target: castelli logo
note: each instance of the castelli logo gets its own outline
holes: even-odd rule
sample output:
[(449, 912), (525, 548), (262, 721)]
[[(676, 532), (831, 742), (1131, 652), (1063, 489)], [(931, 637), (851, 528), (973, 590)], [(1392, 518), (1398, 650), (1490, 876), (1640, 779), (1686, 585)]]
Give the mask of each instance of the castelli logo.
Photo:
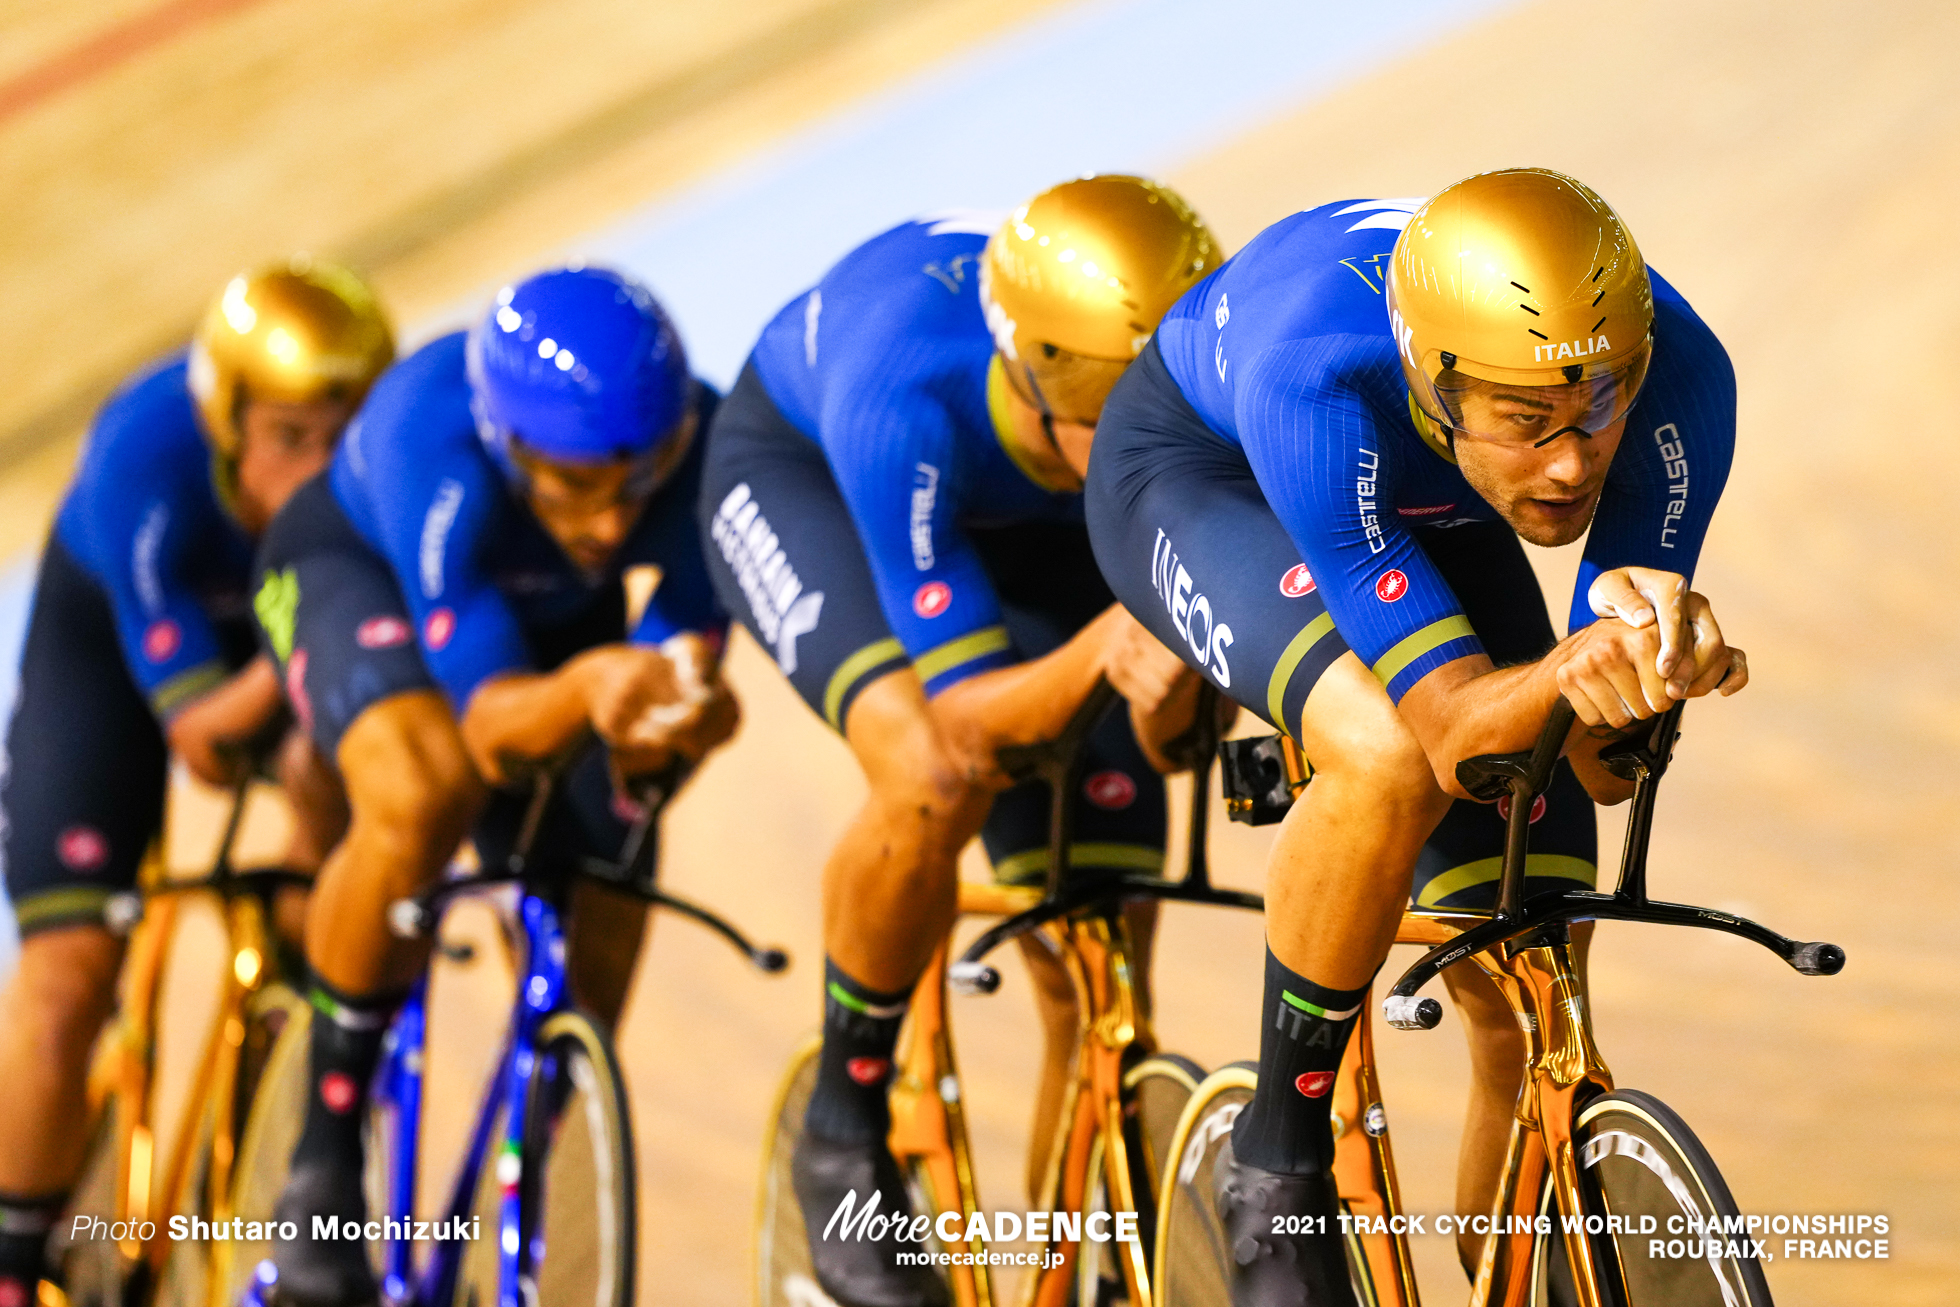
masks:
[(97, 871), (106, 864), (111, 849), (106, 838), (97, 828), (86, 825), (74, 825), (61, 832), (57, 840), (57, 853), (61, 862), (71, 870), (85, 873)]
[(1332, 1071), (1305, 1072), (1296, 1078), (1295, 1085), (1300, 1093), (1309, 1098), (1317, 1098), (1327, 1096), (1334, 1084), (1337, 1074)]
[(321, 1077), (319, 1090), (322, 1103), (331, 1112), (337, 1115), (345, 1115), (353, 1109), (358, 1097), (358, 1088), (352, 1076), (340, 1071), (332, 1071)]
[(1097, 773), (1084, 780), (1083, 794), (1093, 805), (1106, 810), (1119, 810), (1129, 807), (1134, 801), (1138, 792), (1136, 783), (1126, 772), (1111, 769)]
[(1289, 598), (1300, 598), (1316, 590), (1316, 583), (1305, 563), (1300, 563), (1289, 569), (1282, 577), (1279, 586), (1282, 595)]
[(1389, 603), (1396, 602), (1406, 594), (1408, 589), (1408, 579), (1405, 573), (1398, 569), (1390, 569), (1382, 574), (1378, 579), (1375, 586), (1375, 593), (1382, 602)]
[(357, 643), (362, 649), (376, 650), (404, 646), (412, 637), (412, 629), (408, 623), (397, 616), (384, 614), (365, 619), (357, 628), (356, 637)]
[(888, 1059), (869, 1057), (856, 1057), (848, 1060), (846, 1066), (847, 1072), (855, 1083), (868, 1087), (882, 1082), (888, 1074), (891, 1065)]
[(1419, 518), (1439, 515), (1450, 511), (1454, 508), (1455, 503), (1433, 506), (1411, 507), (1398, 507), (1396, 511), (1399, 516)]
[(453, 610), (447, 607), (440, 607), (430, 612), (425, 621), (423, 634), (426, 645), (432, 650), (442, 650), (454, 635), (456, 620)]
[(31, 1307), (27, 1289), (21, 1280), (13, 1276), (0, 1277), (0, 1307)]
[(946, 611), (950, 605), (952, 596), (950, 586), (942, 581), (932, 581), (924, 584), (916, 591), (913, 600), (914, 611), (919, 617), (929, 619), (937, 617)]
[(181, 629), (174, 620), (164, 618), (151, 623), (142, 636), (142, 646), (145, 657), (152, 663), (163, 663), (177, 653), (182, 643)]
[[(1529, 823), (1535, 824), (1543, 817), (1547, 809), (1547, 797), (1541, 794), (1534, 798), (1529, 817)], [(1496, 805), (1498, 817), (1502, 820), (1508, 821), (1512, 806), (1511, 797), (1507, 795), (1500, 798)]]

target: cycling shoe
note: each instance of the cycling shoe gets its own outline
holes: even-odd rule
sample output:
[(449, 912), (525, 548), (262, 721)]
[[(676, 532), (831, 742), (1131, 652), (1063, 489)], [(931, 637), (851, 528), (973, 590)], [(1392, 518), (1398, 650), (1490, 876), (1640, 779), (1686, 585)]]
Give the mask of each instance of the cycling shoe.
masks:
[[(910, 1206), (898, 1167), (883, 1139), (867, 1144), (838, 1144), (805, 1134), (799, 1141), (792, 1158), (792, 1184), (804, 1218), (813, 1265), (819, 1285), (841, 1307), (947, 1307), (951, 1300), (946, 1284), (929, 1266), (900, 1264), (899, 1252), (926, 1252), (927, 1244), (863, 1236), (865, 1213), (910, 1215)], [(848, 1198), (851, 1205), (847, 1213), (840, 1210)]]
[[(1332, 1180), (1326, 1174), (1284, 1175), (1239, 1162), (1226, 1142), (1216, 1165), (1216, 1207), (1232, 1257), (1231, 1302), (1234, 1307), (1356, 1307), (1338, 1216), (1341, 1210)], [(1296, 1231), (1307, 1225), (1309, 1233), (1275, 1233), (1275, 1229)]]

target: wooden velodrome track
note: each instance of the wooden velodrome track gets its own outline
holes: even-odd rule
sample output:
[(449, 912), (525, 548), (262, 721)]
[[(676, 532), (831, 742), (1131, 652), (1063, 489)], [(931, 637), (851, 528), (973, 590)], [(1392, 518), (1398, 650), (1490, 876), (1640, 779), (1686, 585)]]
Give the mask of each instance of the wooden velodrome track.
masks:
[[(1692, 712), (1656, 834), (1655, 893), (1745, 911), (1790, 934), (1842, 942), (1852, 959), (1841, 978), (1803, 981), (1757, 950), (1720, 936), (1619, 926), (1598, 933), (1594, 991), (1603, 1046), (1622, 1083), (1656, 1092), (1684, 1113), (1720, 1160), (1745, 1211), (1887, 1214), (1893, 1234), (1887, 1262), (1773, 1262), (1771, 1284), (1791, 1304), (1949, 1303), (1960, 1290), (1960, 1027), (1945, 943), (1960, 904), (1960, 614), (1948, 412), (1960, 373), (1960, 100), (1960, 12), (1936, 0), (1546, 3), (1505, 8), (1212, 147), (1170, 176), (1233, 245), (1291, 210), (1338, 196), (1421, 194), (1480, 168), (1530, 161), (1572, 170), (1605, 193), (1729, 346), (1741, 381), (1742, 446), (1698, 576), (1756, 676), (1746, 695)], [(0, 360), (0, 560), (31, 550), (45, 531), (88, 412), (119, 374), (182, 336), (202, 300), (236, 265), (300, 246), (340, 255), (372, 270), (401, 321), (416, 322), (624, 212), (1049, 7), (1038, 0), (759, 0), (654, 9), (613, 0), (345, 0), (331, 7), (281, 0), (0, 2)], [(791, 978), (765, 982), (688, 925), (661, 923), (621, 1037), (641, 1132), (645, 1303), (743, 1300), (758, 1139), (778, 1066), (817, 1014), (816, 866), (859, 793), (849, 758), (745, 642), (732, 660), (748, 723), (669, 821), (668, 879), (797, 953)], [(1166, 1042), (1213, 1066), (1255, 1049), (1260, 930), (1253, 919), (1183, 911), (1166, 919), (1159, 991)], [(1012, 977), (1001, 995), (956, 1006), (989, 1206), (1017, 1208), (1025, 1090), (1035, 1059), (1025, 987)], [(1379, 1038), (1410, 1211), (1446, 1212), (1465, 1059), (1448, 1022), (1441, 1032)], [(1230, 826), (1218, 839), (1224, 880), (1256, 886), (1267, 835)], [(1447, 1240), (1415, 1244), (1432, 1303), (1460, 1293)], [(488, 1014), (500, 979), (485, 966), (448, 984), (448, 1002)], [(210, 806), (191, 795), (177, 824), (181, 861), (194, 861)], [(194, 1026), (200, 985), (187, 960), (175, 1009)], [(1560, 612), (1574, 561), (1548, 555), (1544, 569)], [(459, 1080), (487, 1049), (438, 1050)]]

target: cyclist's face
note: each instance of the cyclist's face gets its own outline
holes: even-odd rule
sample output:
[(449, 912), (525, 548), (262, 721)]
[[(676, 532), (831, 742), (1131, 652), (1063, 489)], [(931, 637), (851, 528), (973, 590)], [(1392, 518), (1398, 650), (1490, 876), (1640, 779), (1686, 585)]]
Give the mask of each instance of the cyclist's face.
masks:
[(242, 524), (254, 534), (262, 530), (291, 494), (328, 465), (339, 437), (352, 412), (351, 403), (329, 400), (300, 403), (247, 400), (239, 411), (240, 446), (237, 471), (238, 511)]
[(1605, 478), (1625, 428), (1625, 417), (1589, 434), (1584, 424), (1592, 403), (1587, 397), (1555, 393), (1586, 388), (1493, 388), (1488, 395), (1465, 400), (1462, 417), (1475, 434), (1459, 432), (1453, 447), (1465, 479), (1526, 541), (1546, 547), (1571, 543), (1584, 533), (1592, 519)]
[(653, 458), (586, 464), (554, 462), (514, 447), (512, 457), (524, 475), (526, 500), (533, 514), (574, 564), (588, 573), (602, 569), (625, 541), (654, 487)]

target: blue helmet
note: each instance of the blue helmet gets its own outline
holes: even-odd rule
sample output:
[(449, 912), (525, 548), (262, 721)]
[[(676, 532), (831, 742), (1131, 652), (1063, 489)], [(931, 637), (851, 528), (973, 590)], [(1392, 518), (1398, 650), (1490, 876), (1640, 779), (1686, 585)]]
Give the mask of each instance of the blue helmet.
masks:
[(609, 269), (576, 267), (543, 272), (500, 290), (494, 308), (469, 331), (466, 355), (473, 410), (484, 445), (508, 474), (516, 475), (509, 450), (513, 439), (553, 462), (591, 463), (643, 457), (677, 432), (688, 409), (692, 383), (682, 342), (672, 322), (647, 287)]

